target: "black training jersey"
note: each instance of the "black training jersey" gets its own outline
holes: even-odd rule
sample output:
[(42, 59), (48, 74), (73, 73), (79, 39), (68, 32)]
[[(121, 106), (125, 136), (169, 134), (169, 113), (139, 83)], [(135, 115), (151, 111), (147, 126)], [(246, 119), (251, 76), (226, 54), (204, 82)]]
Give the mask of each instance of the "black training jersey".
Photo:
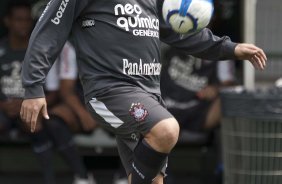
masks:
[(218, 62), (196, 58), (185, 53), (172, 48), (171, 48), (164, 52), (163, 57), (163, 63), (161, 79), (162, 79), (161, 85), (162, 93), (164, 99), (169, 99), (174, 100), (180, 102), (186, 102), (194, 100), (198, 100), (197, 93), (209, 85), (215, 85), (220, 83), (217, 76), (217, 70)]
[(8, 98), (23, 98), (24, 94), (24, 88), (23, 88), (20, 75), (21, 71), (21, 67), (25, 54), (25, 49), (21, 50), (14, 50), (10, 48), (9, 44), (7, 39), (3, 39), (5, 40), (0, 41), (0, 100), (4, 100)]
[(79, 74), (87, 101), (89, 101), (93, 96), (98, 95), (105, 90), (117, 86), (125, 86), (132, 85), (137, 86), (151, 93), (160, 93), (160, 73), (161, 69), (160, 54), (160, 40), (161, 40), (177, 48), (184, 50), (189, 54), (203, 58), (207, 58), (215, 60), (234, 57), (234, 52), (235, 44), (226, 37), (221, 38), (214, 36), (207, 28), (193, 35), (179, 35), (173, 32), (163, 21), (161, 17), (161, 10), (162, 0), (148, 0), (144, 1), (136, 0), (51, 0), (41, 16), (32, 34), (23, 66), (23, 83), (26, 89), (25, 98), (32, 98), (44, 96), (42, 86), (44, 82), (46, 74), (63, 46), (71, 31), (74, 38), (77, 50)]

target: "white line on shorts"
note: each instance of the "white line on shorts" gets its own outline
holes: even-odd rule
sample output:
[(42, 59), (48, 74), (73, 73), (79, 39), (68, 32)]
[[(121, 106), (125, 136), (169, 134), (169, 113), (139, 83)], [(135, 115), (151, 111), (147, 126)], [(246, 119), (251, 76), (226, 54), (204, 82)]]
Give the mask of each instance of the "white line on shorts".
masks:
[(123, 124), (124, 122), (122, 121), (117, 117), (110, 111), (108, 109), (103, 102), (99, 101), (95, 98), (91, 98), (93, 99), (89, 101), (90, 104), (97, 114), (101, 116), (104, 120), (112, 126), (112, 127), (117, 128)]

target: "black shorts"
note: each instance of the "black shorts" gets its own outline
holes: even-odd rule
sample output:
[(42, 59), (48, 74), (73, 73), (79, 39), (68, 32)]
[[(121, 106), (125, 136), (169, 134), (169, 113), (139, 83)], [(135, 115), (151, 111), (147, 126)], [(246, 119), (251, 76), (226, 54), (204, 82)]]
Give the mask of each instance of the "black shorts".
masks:
[[(126, 170), (127, 174), (130, 174), (132, 170), (131, 164), (133, 159), (133, 151), (138, 143), (142, 137), (144, 135), (152, 129), (152, 127), (162, 120), (173, 117), (166, 109), (160, 95), (158, 94), (152, 94), (145, 91), (139, 88), (135, 87), (120, 87), (109, 90), (101, 96), (93, 97), (88, 103), (88, 107), (91, 113), (97, 121), (101, 122), (103, 127), (114, 132), (116, 136), (119, 154), (122, 162)], [(162, 171), (164, 175), (166, 165)]]

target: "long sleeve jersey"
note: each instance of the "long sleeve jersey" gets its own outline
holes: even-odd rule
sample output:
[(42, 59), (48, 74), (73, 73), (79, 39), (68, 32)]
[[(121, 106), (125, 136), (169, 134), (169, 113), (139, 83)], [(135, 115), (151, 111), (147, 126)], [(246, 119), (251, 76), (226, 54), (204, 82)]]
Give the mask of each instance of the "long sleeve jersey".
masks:
[(153, 93), (160, 93), (160, 74), (161, 70), (160, 51), (160, 40), (177, 48), (184, 50), (189, 54), (202, 58), (213, 60), (217, 60), (229, 58), (234, 58), (234, 49), (236, 45), (227, 37), (220, 38), (212, 34), (210, 30), (206, 29), (192, 35), (181, 36), (173, 32), (165, 23), (162, 19), (161, 8), (163, 0), (148, 0), (144, 1), (136, 0), (51, 0), (41, 16), (31, 36), (29, 46), (24, 61), (22, 71), (22, 79), (25, 90), (25, 98), (33, 98), (44, 97), (43, 86), (47, 74), (51, 66), (54, 62), (71, 32), (74, 39), (77, 51), (79, 76), (82, 83), (86, 101), (98, 95), (103, 94), (103, 91), (118, 86), (126, 86), (130, 85), (139, 87), (148, 92)]

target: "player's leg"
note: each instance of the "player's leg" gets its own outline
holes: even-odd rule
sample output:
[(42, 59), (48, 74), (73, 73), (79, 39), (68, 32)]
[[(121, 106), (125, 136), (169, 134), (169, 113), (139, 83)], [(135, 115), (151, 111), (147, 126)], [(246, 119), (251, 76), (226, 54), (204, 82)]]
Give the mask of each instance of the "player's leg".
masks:
[[(141, 102), (134, 105), (137, 109), (132, 113), (135, 119), (136, 123), (140, 123), (139, 130), (144, 138), (137, 145), (134, 150), (133, 154), (132, 171), (132, 175), (131, 179), (133, 184), (151, 184), (156, 177), (159, 173), (165, 174), (162, 169), (166, 166), (167, 162), (167, 158), (169, 153), (175, 145), (178, 139), (179, 133), (179, 125), (177, 121), (173, 117), (163, 106), (163, 102), (160, 97), (155, 95), (150, 97), (143, 96)], [(143, 109), (143, 111), (147, 112), (144, 121), (140, 121), (140, 109)]]
[(168, 154), (177, 142), (179, 133), (179, 127), (178, 123), (168, 111), (163, 106), (159, 97), (144, 91), (139, 88), (129, 87), (124, 87), (120, 88), (114, 88), (101, 96), (90, 99), (88, 106), (94, 117), (99, 118), (104, 126), (114, 130), (119, 140), (129, 148), (124, 151), (118, 144), (119, 152), (128, 175), (132, 174), (132, 184), (152, 184), (153, 179), (158, 175), (166, 164)]
[[(178, 139), (179, 133), (179, 126), (177, 121), (173, 118), (169, 118), (160, 121), (147, 133), (144, 135), (144, 139), (137, 145), (134, 151), (132, 176), (131, 181), (132, 179), (132, 184), (151, 184), (153, 180), (159, 174), (162, 167), (166, 164), (166, 160), (169, 153), (175, 145)], [(154, 182), (161, 182), (159, 180)]]
[(173, 118), (168, 118), (170, 119), (166, 119), (159, 122), (144, 136), (145, 141), (150, 145), (150, 147), (156, 151), (163, 153), (169, 153), (171, 150), (175, 145), (178, 139), (179, 133), (179, 125), (177, 121)]
[[(132, 167), (133, 154), (132, 145), (136, 144), (136, 142), (134, 140), (130, 139), (125, 139), (118, 137), (117, 136), (117, 141), (118, 149), (122, 163), (125, 169), (128, 176), (128, 183), (131, 183), (131, 179)], [(164, 177), (166, 172), (166, 167), (168, 166), (165, 164), (161, 169), (161, 170), (157, 176), (154, 180), (154, 181), (149, 184), (163, 184)]]

